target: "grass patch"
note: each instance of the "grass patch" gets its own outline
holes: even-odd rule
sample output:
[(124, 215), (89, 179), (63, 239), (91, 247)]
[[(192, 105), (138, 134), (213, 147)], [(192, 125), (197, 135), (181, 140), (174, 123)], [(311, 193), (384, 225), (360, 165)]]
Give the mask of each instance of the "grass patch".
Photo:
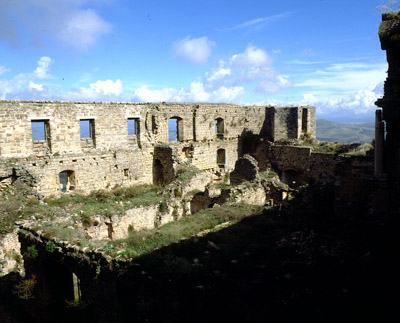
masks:
[(177, 180), (180, 181), (187, 181), (194, 177), (195, 176), (200, 172), (200, 170), (193, 166), (188, 164), (184, 164), (179, 167), (177, 171)]
[(129, 238), (115, 241), (108, 243), (106, 251), (114, 256), (118, 254), (127, 258), (139, 256), (160, 248), (180, 241), (180, 240), (189, 238), (197, 234), (202, 231), (209, 230), (222, 223), (226, 222), (235, 223), (247, 216), (261, 212), (262, 208), (258, 206), (243, 204), (235, 204), (233, 205), (224, 205), (220, 207), (207, 209), (201, 211), (192, 216), (186, 217), (177, 221), (166, 224), (157, 229), (134, 232), (130, 234)]
[(336, 143), (329, 142), (323, 141), (325, 142), (320, 142), (316, 145), (313, 146), (313, 152), (317, 153), (340, 154), (351, 156), (355, 155), (356, 156), (366, 156), (369, 151), (373, 150), (373, 144), (360, 144), (356, 143), (352, 144), (340, 143), (334, 142)]
[[(125, 188), (118, 187), (110, 191), (101, 190), (93, 192), (86, 196), (77, 194), (73, 195), (66, 194), (58, 198), (46, 198), (43, 203), (39, 203), (38, 199), (32, 195), (30, 188), (23, 184), (16, 182), (13, 186), (3, 191), (0, 196), (0, 236), (12, 231), (17, 220), (26, 219), (34, 215), (37, 220), (53, 220), (58, 217), (73, 215), (72, 220), (80, 220), (84, 225), (89, 226), (92, 224), (92, 217), (98, 215), (109, 217), (122, 214), (128, 209), (140, 206), (146, 206), (157, 204), (160, 198), (158, 194), (161, 189), (159, 186), (149, 185), (134, 186)], [(49, 223), (42, 226), (51, 235), (59, 235), (64, 238), (74, 238), (73, 229), (60, 228), (54, 227)]]

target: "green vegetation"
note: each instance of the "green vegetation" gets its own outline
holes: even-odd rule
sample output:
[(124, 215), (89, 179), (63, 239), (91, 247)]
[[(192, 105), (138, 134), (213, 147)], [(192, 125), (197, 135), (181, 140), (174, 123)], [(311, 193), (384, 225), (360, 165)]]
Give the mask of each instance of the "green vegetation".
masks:
[(353, 144), (324, 142), (319, 142), (317, 145), (313, 146), (313, 152), (318, 153), (339, 154), (351, 156), (363, 156), (367, 155), (370, 151), (374, 149), (373, 144)]
[(310, 134), (306, 133), (307, 134), (303, 134), (300, 138), (300, 142), (301, 140), (302, 145), (309, 146), (313, 146), (317, 144), (317, 140), (311, 137)]
[(268, 179), (266, 180), (277, 178), (279, 179), (279, 175), (273, 170), (269, 168), (267, 170), (260, 172), (259, 171), (259, 176), (264, 179)]
[(17, 284), (15, 286), (15, 291), (19, 298), (26, 300), (33, 298), (33, 292), (37, 282), (36, 277), (35, 275), (32, 275), (32, 277), (28, 279), (24, 279)]
[(31, 246), (29, 246), (26, 251), (25, 255), (26, 257), (31, 259), (34, 260), (38, 257), (38, 252), (35, 246), (33, 245)]
[(18, 181), (13, 184), (13, 186), (4, 190), (0, 196), (0, 236), (12, 231), (14, 227), (14, 222), (21, 218), (26, 217), (28, 213), (31, 208), (36, 208), (38, 203), (37, 198), (31, 196), (32, 193), (26, 185)]
[(136, 232), (132, 232), (128, 238), (120, 240), (109, 242), (105, 251), (114, 256), (119, 255), (127, 258), (139, 256), (160, 248), (194, 236), (200, 232), (207, 230), (211, 230), (222, 223), (228, 222), (232, 224), (237, 222), (247, 216), (260, 213), (262, 208), (258, 206), (243, 204), (233, 204), (229, 205), (224, 205), (220, 207), (207, 209), (201, 211), (192, 216), (186, 217), (177, 221), (169, 223), (155, 229)]
[(188, 181), (200, 172), (200, 170), (194, 166), (193, 166), (189, 164), (184, 164), (179, 167), (177, 171), (177, 180), (180, 181)]
[(46, 245), (46, 251), (52, 253), (55, 251), (55, 245), (53, 241), (49, 241)]
[[(64, 195), (59, 198), (46, 198), (43, 203), (39, 203), (38, 197), (33, 196), (29, 188), (22, 183), (16, 182), (13, 186), (4, 190), (0, 196), (0, 236), (12, 231), (15, 225), (15, 221), (33, 216), (38, 220), (45, 220), (50, 221), (62, 216), (67, 216), (72, 214), (70, 226), (76, 221), (80, 221), (85, 226), (92, 226), (94, 215), (111, 216), (117, 214), (122, 214), (127, 210), (134, 207), (143, 206), (147, 206), (159, 203), (160, 198), (159, 194), (161, 187), (150, 185), (133, 186), (126, 188), (122, 188), (118, 187), (110, 191), (101, 190), (93, 192), (86, 196), (77, 194), (73, 195)], [(82, 236), (78, 236), (74, 229), (59, 226), (45, 221), (44, 226), (46, 228), (47, 238), (57, 235), (66, 238), (70, 237), (85, 238)]]

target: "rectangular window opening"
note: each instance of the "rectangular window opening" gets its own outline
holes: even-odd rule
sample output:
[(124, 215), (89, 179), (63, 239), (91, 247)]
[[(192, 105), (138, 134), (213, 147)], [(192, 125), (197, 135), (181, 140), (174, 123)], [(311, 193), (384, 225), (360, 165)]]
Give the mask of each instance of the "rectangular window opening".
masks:
[(168, 141), (170, 142), (177, 141), (178, 135), (178, 120), (176, 119), (169, 119), (168, 122)]
[(95, 120), (93, 119), (80, 119), (80, 135), (82, 147), (87, 148), (92, 148), (96, 146), (95, 135)]
[(128, 135), (138, 135), (139, 133), (139, 119), (137, 118), (128, 118), (127, 124), (128, 126)]
[(94, 138), (94, 120), (92, 119), (88, 119), (84, 120), (80, 120), (80, 137), (84, 139), (87, 138)]
[(49, 120), (31, 120), (32, 136), (33, 147), (34, 151), (38, 153), (44, 151), (51, 152), (51, 144), (50, 127)]
[(44, 121), (32, 121), (32, 140), (35, 141), (46, 140), (46, 121), (42, 120)]

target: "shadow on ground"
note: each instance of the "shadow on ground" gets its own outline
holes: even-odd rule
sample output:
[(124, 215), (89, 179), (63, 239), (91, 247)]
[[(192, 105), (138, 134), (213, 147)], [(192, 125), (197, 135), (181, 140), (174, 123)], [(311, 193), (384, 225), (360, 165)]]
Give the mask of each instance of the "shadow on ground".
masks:
[[(398, 223), (393, 221), (382, 222), (378, 219), (371, 219), (361, 216), (343, 218), (331, 215), (328, 208), (298, 210), (288, 208), (280, 211), (276, 209), (266, 209), (263, 213), (249, 217), (230, 227), (203, 237), (186, 240), (138, 258), (127, 271), (119, 276), (117, 288), (119, 311), (109, 316), (120, 322), (365, 322), (395, 322), (397, 317), (396, 284), (398, 271), (394, 263), (397, 253), (398, 239), (395, 234)], [(57, 321), (89, 322), (93, 308), (88, 307), (85, 312), (68, 313)], [(16, 313), (15, 302), (9, 314), (2, 316), (12, 322), (12, 314), (16, 315), (14, 321), (23, 322), (30, 313)]]

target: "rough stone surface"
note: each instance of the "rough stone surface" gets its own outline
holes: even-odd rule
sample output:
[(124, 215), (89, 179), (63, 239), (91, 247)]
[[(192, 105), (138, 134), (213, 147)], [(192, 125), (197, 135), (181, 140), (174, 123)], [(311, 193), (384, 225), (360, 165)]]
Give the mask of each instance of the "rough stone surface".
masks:
[(257, 179), (258, 177), (258, 164), (256, 160), (252, 157), (249, 155), (244, 155), (246, 156), (240, 158), (236, 161), (234, 170), (231, 172), (230, 176), (230, 180), (232, 185), (237, 185), (244, 181), (253, 181)]
[(379, 29), (379, 35), (382, 49), (386, 51), (388, 66), (387, 78), (384, 84), (384, 97), (375, 103), (382, 108), (382, 118), (385, 122), (386, 128), (386, 133), (383, 154), (383, 173), (387, 174), (389, 189), (389, 207), (392, 212), (398, 214), (400, 210), (400, 151), (400, 130), (399, 126), (400, 120), (400, 25), (400, 18), (398, 14), (393, 14), (387, 13), (382, 16), (382, 22)]
[(18, 271), (22, 273), (23, 269), (22, 257), (20, 253), (20, 248), (21, 246), (18, 240), (17, 232), (19, 231), (17, 227), (14, 231), (7, 234), (0, 240), (0, 276), (5, 275), (13, 271)]
[[(25, 169), (35, 179), (30, 184), (43, 196), (61, 195), (60, 173), (68, 174), (69, 183), (65, 189), (86, 193), (93, 190), (111, 188), (117, 185), (122, 186), (157, 182), (159, 178), (166, 183), (171, 182), (178, 161), (189, 161), (198, 169), (224, 173), (232, 170), (242, 150), (239, 138), (243, 133), (266, 134), (273, 141), (284, 137), (297, 138), (306, 132), (315, 137), (315, 107), (283, 107), (241, 106), (233, 104), (147, 103), (58, 102), (24, 101), (0, 101), (0, 187), (10, 185), (17, 169)], [(92, 138), (80, 138), (80, 120), (88, 120), (92, 128)], [(43, 123), (45, 138), (40, 140), (33, 140), (32, 126), (36, 122)], [(169, 143), (168, 119), (177, 119), (177, 140)], [(128, 133), (128, 120), (135, 120), (135, 134)], [(217, 119), (223, 122), (223, 133), (216, 133), (215, 124)], [(220, 151), (220, 161), (215, 157)]]

